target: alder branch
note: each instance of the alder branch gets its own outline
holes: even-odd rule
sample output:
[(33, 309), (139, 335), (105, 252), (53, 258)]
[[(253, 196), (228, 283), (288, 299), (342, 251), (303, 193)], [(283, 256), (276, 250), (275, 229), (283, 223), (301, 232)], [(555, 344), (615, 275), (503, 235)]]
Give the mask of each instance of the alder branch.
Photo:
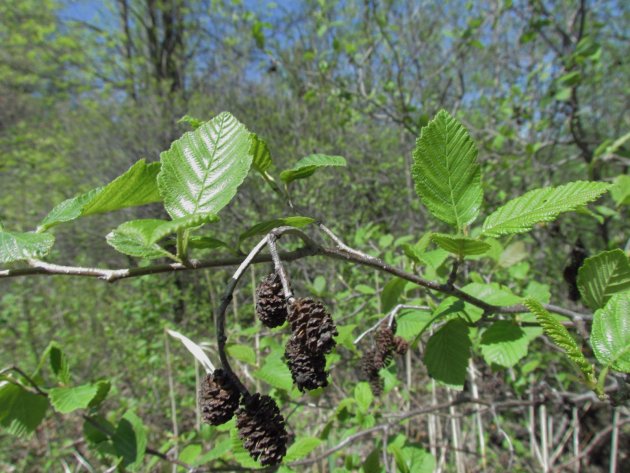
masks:
[[(292, 261), (311, 256), (324, 256), (373, 268), (411, 282), (424, 288), (457, 298), (483, 310), (485, 316), (496, 314), (514, 314), (530, 312), (524, 305), (497, 306), (486, 302), (465, 292), (457, 286), (430, 280), (391, 265), (376, 257), (367, 254), (348, 246), (324, 225), (320, 224), (320, 229), (335, 242), (334, 248), (321, 245), (304, 232), (294, 227), (280, 227), (273, 230), (266, 236), (273, 235), (276, 239), (283, 235), (295, 235), (304, 242), (305, 246), (297, 250), (278, 254), (282, 261)], [(191, 260), (188, 264), (176, 263), (152, 265), (144, 267), (120, 269), (107, 269), (58, 265), (32, 259), (28, 261), (30, 268), (0, 270), (0, 279), (5, 278), (39, 274), (93, 277), (110, 282), (144, 275), (240, 265), (243, 261), (242, 257), (228, 257), (219, 259), (204, 261)], [(544, 304), (545, 310), (579, 320), (589, 320), (592, 316), (572, 311), (552, 304)], [(271, 255), (256, 255), (248, 263), (252, 264), (272, 261)]]

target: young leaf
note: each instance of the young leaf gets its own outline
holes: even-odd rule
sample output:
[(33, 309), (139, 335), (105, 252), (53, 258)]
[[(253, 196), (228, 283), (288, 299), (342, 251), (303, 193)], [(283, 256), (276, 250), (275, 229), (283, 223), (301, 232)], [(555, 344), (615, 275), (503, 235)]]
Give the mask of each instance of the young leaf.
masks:
[(586, 259), (578, 272), (577, 284), (584, 301), (593, 310), (603, 307), (613, 294), (630, 290), (630, 262), (624, 252), (620, 248), (615, 250), (603, 252), (595, 256)]
[(0, 231), (0, 263), (11, 263), (16, 261), (25, 260), (32, 258), (40, 258), (46, 255), (50, 250), (54, 243), (54, 236), (48, 233), (44, 233), (24, 232), (25, 233)]
[(153, 241), (153, 236), (156, 229), (163, 225), (167, 221), (155, 219), (143, 219), (124, 222), (106, 236), (107, 243), (119, 252), (131, 256), (141, 258), (152, 259), (172, 256), (168, 251)]
[(280, 352), (277, 350), (272, 352), (266, 357), (264, 365), (258, 370), (253, 373), (254, 377), (255, 377), (276, 388), (282, 389), (286, 391), (291, 391), (293, 384), (291, 374), (286, 364), (282, 360)]
[(427, 343), (424, 359), (429, 375), (436, 380), (445, 384), (451, 388), (461, 390), (464, 385), (470, 352), (471, 342), (469, 336), (469, 330), (465, 323), (457, 318), (448, 322), (430, 337)]
[(226, 346), (226, 350), (229, 356), (240, 361), (247, 363), (251, 365), (256, 365), (256, 354), (253, 348), (247, 345), (239, 344), (231, 344)]
[(146, 430), (140, 418), (133, 411), (127, 411), (119, 422), (112, 438), (114, 448), (117, 455), (122, 458), (122, 465), (132, 472), (140, 467), (144, 458), (147, 443)]
[(280, 177), (281, 180), (288, 184), (293, 181), (299, 179), (303, 179), (311, 176), (318, 168), (333, 166), (346, 166), (346, 159), (340, 156), (332, 156), (320, 154), (313, 154), (300, 159), (293, 168), (281, 172)]
[(536, 223), (554, 221), (559, 214), (577, 209), (577, 208), (595, 200), (610, 188), (610, 184), (599, 182), (576, 181), (562, 186), (537, 189), (530, 191), (525, 194), (510, 201), (487, 217), (483, 224), (482, 235), (487, 236), (496, 236), (521, 233), (531, 230)]
[(70, 383), (70, 370), (66, 355), (61, 349), (61, 348), (56, 342), (52, 341), (44, 352), (43, 357), (49, 357), (50, 366), (54, 374), (61, 383), (66, 384)]
[(381, 293), (381, 310), (386, 313), (393, 309), (397, 304), (408, 282), (400, 278), (396, 277), (389, 280), (385, 285)]
[(56, 206), (44, 219), (38, 227), (38, 232), (43, 231), (60, 223), (67, 222), (80, 217), (101, 213), (109, 212), (129, 207), (144, 205), (161, 201), (157, 186), (156, 179), (160, 169), (160, 163), (147, 164), (143, 158), (137, 162), (123, 174), (115, 179), (104, 187), (99, 187), (80, 195), (66, 200)]
[(530, 298), (524, 300), (524, 304), (536, 318), (547, 336), (558, 346), (565, 351), (569, 359), (577, 365), (589, 386), (595, 387), (596, 383), (595, 375), (593, 366), (586, 360), (580, 348), (564, 326), (557, 321), (552, 315), (548, 313), (538, 301)]
[(291, 462), (297, 460), (306, 456), (321, 444), (323, 442), (321, 440), (315, 437), (300, 437), (287, 449), (287, 453), (282, 462)]
[(98, 385), (94, 384), (87, 384), (85, 385), (70, 387), (61, 387), (51, 389), (48, 394), (52, 405), (57, 412), (64, 414), (66, 414), (78, 409), (82, 409), (87, 408), (98, 392)]
[(169, 235), (186, 228), (196, 227), (219, 219), (215, 214), (205, 214), (201, 213), (178, 218), (170, 221), (155, 219), (143, 219), (124, 222), (106, 236), (107, 242), (118, 251), (131, 256), (152, 259), (166, 256), (171, 257), (173, 256), (156, 242)]
[(256, 135), (255, 133), (251, 133), (251, 146), (250, 153), (253, 158), (252, 165), (254, 169), (261, 173), (265, 173), (271, 167), (272, 163), (271, 155), (267, 143)]
[(431, 237), (432, 241), (434, 242), (443, 249), (452, 253), (460, 257), (471, 255), (480, 255), (485, 253), (490, 249), (490, 245), (488, 243), (472, 238), (460, 236), (454, 236), (438, 233), (434, 233)]
[(481, 337), (480, 348), (485, 361), (489, 364), (494, 364), (505, 367), (512, 367), (521, 359), (527, 355), (529, 340), (526, 334), (521, 328), (509, 321), (497, 321), (488, 327), (483, 333)]
[(316, 220), (312, 218), (299, 216), (294, 216), (290, 217), (280, 218), (259, 223), (251, 227), (239, 236), (239, 242), (253, 236), (266, 234), (273, 229), (282, 226), (290, 226), (300, 228), (312, 223)]
[(356, 401), (358, 407), (361, 412), (366, 413), (368, 412), (369, 407), (372, 403), (374, 398), (371, 388), (367, 382), (360, 382), (355, 386), (354, 393), (354, 397)]
[(597, 310), (594, 315), (590, 341), (595, 355), (599, 362), (621, 372), (630, 373), (630, 293), (613, 295), (603, 309)]
[(0, 425), (8, 430), (10, 434), (21, 437), (29, 436), (39, 425), (43, 420), (49, 404), (46, 397), (36, 394), (30, 392), (18, 385), (6, 381), (0, 383)]
[(623, 174), (616, 177), (610, 191), (612, 197), (618, 207), (622, 205), (630, 205), (630, 175)]
[(415, 183), (416, 192), (424, 204), (435, 217), (460, 229), (475, 220), (479, 212), (483, 197), (483, 191), (481, 185), (481, 172), (477, 159), (477, 147), (464, 127), (445, 110), (441, 110), (422, 130), (413, 153), (412, 175)]
[(216, 369), (202, 348), (197, 344), (182, 334), (178, 332), (173, 330), (167, 329), (166, 332), (171, 336), (181, 341), (187, 349), (203, 367), (207, 373), (212, 373)]
[(172, 144), (169, 150), (161, 153), (162, 168), (157, 178), (159, 191), (163, 198), (165, 208), (173, 219), (201, 213), (218, 213), (236, 194), (237, 189), (246, 177), (252, 162), (250, 151), (251, 139), (250, 134), (245, 127), (229, 113), (224, 112), (193, 131), (186, 133)]

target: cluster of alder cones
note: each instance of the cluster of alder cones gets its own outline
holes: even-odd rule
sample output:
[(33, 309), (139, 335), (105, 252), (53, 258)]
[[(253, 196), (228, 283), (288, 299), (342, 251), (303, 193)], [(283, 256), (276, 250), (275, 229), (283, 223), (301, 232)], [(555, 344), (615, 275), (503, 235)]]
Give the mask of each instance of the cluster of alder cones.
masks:
[[(269, 327), (278, 327), (288, 320), (291, 330), (291, 335), (285, 349), (285, 358), (294, 382), (300, 391), (328, 386), (325, 355), (333, 349), (336, 343), (334, 338), (338, 333), (330, 315), (321, 302), (308, 298), (296, 298), (289, 304), (284, 296), (282, 285), (277, 273), (272, 273), (263, 280), (257, 289), (256, 312), (262, 323)], [(251, 456), (265, 466), (278, 464), (285, 455), (288, 437), (284, 420), (275, 401), (269, 396), (257, 393), (242, 397), (233, 380), (222, 369), (217, 369), (205, 379), (199, 394), (203, 420), (212, 425), (219, 425), (228, 422), (235, 414), (239, 436)]]
[(207, 375), (199, 392), (201, 411), (203, 420), (212, 425), (220, 425), (226, 423), (236, 414), (236, 423), (239, 435), (251, 456), (265, 466), (278, 464), (286, 454), (286, 448), (288, 437), (284, 420), (275, 401), (269, 396), (257, 393), (242, 397), (237, 387), (230, 377), (222, 369), (217, 369), (211, 374)]
[(289, 305), (284, 295), (282, 286), (279, 276), (275, 273), (271, 273), (260, 284), (257, 289), (256, 312), (262, 323), (269, 327), (276, 327), (281, 325), (288, 319), (291, 330), (291, 335), (285, 349), (285, 359), (292, 375), (293, 381), (300, 391), (309, 390), (328, 386), (325, 355), (333, 349), (336, 343), (334, 338), (338, 333), (332, 318), (322, 303), (311, 298), (296, 298)]
[(369, 383), (373, 393), (377, 396), (381, 394), (384, 387), (384, 382), (379, 373), (380, 369), (387, 367), (391, 362), (394, 355), (403, 355), (407, 352), (409, 345), (403, 338), (395, 335), (397, 327), (396, 320), (387, 318), (379, 325), (374, 338), (374, 346), (364, 353), (361, 363), (362, 370)]

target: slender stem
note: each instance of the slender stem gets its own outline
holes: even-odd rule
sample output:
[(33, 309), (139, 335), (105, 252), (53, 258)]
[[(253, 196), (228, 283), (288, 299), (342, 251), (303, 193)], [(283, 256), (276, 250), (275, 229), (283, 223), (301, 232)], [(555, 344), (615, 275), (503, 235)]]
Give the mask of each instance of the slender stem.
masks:
[(427, 306), (418, 306), (412, 305), (398, 304), (395, 308), (390, 311), (387, 315), (379, 319), (376, 323), (361, 334), (353, 341), (355, 345), (359, 343), (366, 335), (375, 330), (380, 326), (383, 321), (389, 318), (390, 322), (389, 323), (390, 327), (395, 316), (400, 310), (405, 309), (414, 309), (427, 311), (431, 308)]
[(243, 396), (248, 397), (249, 393), (247, 389), (236, 375), (233, 370), (229, 362), (226, 351), (226, 347), (227, 337), (225, 333), (225, 317), (227, 308), (232, 300), (234, 290), (243, 274), (252, 263), (268, 242), (268, 236), (265, 236), (251, 251), (247, 257), (243, 260), (230, 280), (223, 295), (216, 317), (216, 327), (218, 350), (222, 366), (225, 371), (235, 384)]
[[(167, 375), (169, 391), (169, 396), (171, 415), (171, 421), (173, 430), (174, 444), (174, 453), (177, 458), (178, 456), (178, 443), (179, 431), (177, 417), (177, 404), (175, 398), (175, 393), (172, 369), (170, 346), (168, 334), (165, 329), (164, 334), (165, 351)], [(172, 468), (173, 473), (177, 471), (177, 466), (173, 463)]]
[(25, 379), (33, 388), (39, 395), (47, 396), (47, 393), (43, 391), (33, 379), (29, 376), (20, 368), (16, 366), (11, 366), (0, 371), (0, 376), (4, 375), (9, 372), (13, 371), (17, 373)]
[[(296, 235), (305, 243), (304, 247), (295, 251), (277, 255), (286, 262), (309, 256), (319, 255), (350, 262), (377, 269), (414, 283), (424, 288), (454, 297), (484, 310), (485, 315), (496, 314), (515, 314), (529, 312), (523, 304), (507, 306), (495, 306), (465, 292), (456, 286), (428, 280), (388, 264), (378, 258), (371, 256), (347, 246), (326, 227), (320, 224), (321, 230), (335, 242), (335, 248), (323, 247), (302, 231), (292, 227), (280, 227), (273, 230), (272, 234), (276, 237), (286, 234)], [(59, 265), (48, 263), (38, 260), (29, 260), (30, 268), (0, 270), (0, 278), (40, 274), (50, 274), (93, 277), (111, 282), (121, 279), (159, 273), (237, 265), (243, 263), (239, 257), (233, 257), (209, 261), (201, 261), (191, 260), (185, 265), (181, 263), (162, 264), (138, 268), (116, 269), (85, 268)], [(551, 312), (581, 320), (590, 319), (590, 315), (583, 314), (549, 304), (543, 306)], [(259, 255), (248, 260), (247, 264), (272, 261), (272, 257), (268, 255)]]
[(268, 243), (269, 251), (271, 255), (273, 261), (276, 274), (278, 275), (281, 281), (283, 289), (284, 296), (286, 300), (289, 305), (293, 302), (293, 295), (289, 284), (288, 277), (285, 270), (280, 257), (277, 250), (276, 243), (277, 238), (273, 232), (268, 236)]
[(612, 422), (613, 428), (611, 437), (610, 458), (610, 464), (609, 473), (616, 473), (617, 471), (618, 452), (619, 442), (619, 408), (615, 407), (613, 410), (613, 417)]

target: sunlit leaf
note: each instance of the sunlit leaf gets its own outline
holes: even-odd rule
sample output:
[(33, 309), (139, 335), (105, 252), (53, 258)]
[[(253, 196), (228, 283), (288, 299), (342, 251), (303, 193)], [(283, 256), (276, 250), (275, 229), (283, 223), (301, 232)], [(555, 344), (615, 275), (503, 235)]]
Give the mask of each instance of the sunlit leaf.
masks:
[(413, 154), (412, 174), (418, 196), (435, 217), (460, 229), (475, 220), (479, 212), (483, 197), (483, 191), (481, 185), (481, 172), (477, 159), (477, 147), (465, 128), (445, 110), (441, 110), (422, 130)]

